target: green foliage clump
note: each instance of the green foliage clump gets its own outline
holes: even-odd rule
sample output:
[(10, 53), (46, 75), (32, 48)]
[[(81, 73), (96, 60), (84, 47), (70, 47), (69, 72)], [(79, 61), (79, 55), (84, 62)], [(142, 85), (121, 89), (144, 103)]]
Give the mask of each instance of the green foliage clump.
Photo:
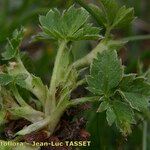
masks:
[[(14, 137), (23, 136), (41, 130), (46, 130), (47, 136), (51, 136), (54, 132), (62, 116), (67, 109), (74, 106), (88, 102), (98, 102), (99, 106), (97, 109), (97, 113), (106, 111), (106, 119), (110, 127), (114, 122), (124, 137), (131, 133), (132, 125), (136, 124), (137, 119), (141, 113), (143, 118), (148, 111), (148, 102), (150, 95), (150, 83), (148, 82), (147, 75), (140, 76), (133, 74), (126, 74), (120, 59), (118, 58), (117, 51), (128, 41), (124, 40), (114, 40), (111, 35), (111, 31), (116, 28), (120, 28), (124, 25), (129, 25), (134, 18), (134, 13), (133, 8), (120, 7), (114, 0), (100, 0), (100, 8), (94, 5), (82, 5), (84, 4), (77, 0), (84, 8), (76, 8), (72, 6), (61, 14), (57, 9), (52, 9), (45, 15), (39, 17), (42, 32), (36, 36), (45, 39), (55, 39), (58, 43), (58, 48), (53, 70), (49, 85), (45, 85), (40, 78), (34, 75), (28, 71), (22, 61), (21, 53), (19, 47), (23, 38), (23, 33), (24, 29), (14, 31), (12, 38), (9, 40), (4, 52), (2, 54), (2, 58), (6, 62), (0, 70), (0, 95), (2, 108), (0, 116), (1, 124), (2, 125), (9, 121), (5, 116), (9, 112), (11, 119), (17, 119), (24, 118), (32, 123), (15, 133)], [(74, 42), (80, 40), (100, 40), (96, 47), (93, 50), (83, 57), (75, 61), (71, 59), (71, 55), (72, 47), (68, 47)], [(80, 85), (84, 86), (91, 92), (91, 96), (81, 97), (82, 98), (71, 99), (71, 93)], [(93, 27), (91, 23), (88, 22), (89, 14), (87, 11), (99, 22), (100, 27)], [(81, 73), (86, 68), (90, 66), (90, 75), (86, 72), (81, 77)], [(28, 92), (27, 100), (22, 96), (20, 91)], [(100, 29), (105, 27), (106, 31), (104, 35), (100, 35)], [(34, 102), (36, 106), (32, 107), (29, 102)]]

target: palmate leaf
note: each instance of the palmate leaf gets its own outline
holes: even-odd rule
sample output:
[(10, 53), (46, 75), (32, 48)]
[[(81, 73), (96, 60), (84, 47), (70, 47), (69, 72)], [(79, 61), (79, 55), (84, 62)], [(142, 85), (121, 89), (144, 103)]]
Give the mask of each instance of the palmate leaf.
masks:
[(140, 78), (135, 76), (136, 75), (131, 74), (129, 75), (125, 75), (121, 82), (119, 86), (120, 88), (120, 92), (123, 97), (131, 106), (133, 108), (139, 111), (142, 111), (147, 109), (148, 107), (148, 102), (150, 95), (150, 84), (146, 82), (144, 78)]
[(134, 18), (134, 9), (132, 8), (126, 8), (125, 6), (119, 7), (118, 2), (117, 4), (116, 0), (100, 0), (101, 5), (102, 13), (103, 18), (106, 18), (106, 22), (104, 19), (105, 24), (111, 26), (111, 28), (113, 28), (125, 26), (131, 22)]
[(103, 51), (102, 53), (97, 55), (97, 59), (94, 60), (91, 66), (90, 76), (87, 77), (87, 81), (89, 86), (88, 87), (88, 88), (92, 93), (100, 95), (106, 94), (106, 95), (110, 93), (110, 91), (118, 85), (122, 78), (123, 72), (123, 68), (120, 61), (117, 57), (117, 52), (114, 50), (106, 50), (108, 51)]
[[(101, 102), (98, 109), (97, 108), (97, 112), (101, 112), (106, 111), (106, 118), (109, 125), (112, 125), (114, 122), (124, 136), (125, 136), (130, 133), (131, 133), (131, 124), (135, 124), (134, 113), (134, 109), (139, 110), (144, 109), (142, 108), (146, 109), (148, 105), (147, 101), (150, 93), (150, 88), (149, 84), (145, 82), (145, 78), (141, 77), (136, 77), (136, 75), (132, 74), (127, 76), (123, 75), (123, 68), (120, 61), (117, 56), (117, 52), (114, 50), (109, 50), (105, 51), (101, 52), (103, 53), (98, 54), (97, 58), (93, 60), (93, 62), (91, 66), (90, 74), (87, 78), (88, 88), (93, 94), (97, 96), (101, 96)], [(131, 96), (131, 94), (134, 94), (134, 97)]]
[(98, 112), (106, 111), (106, 118), (109, 125), (110, 127), (114, 122), (118, 128), (122, 133), (125, 137), (126, 135), (131, 133), (131, 124), (135, 124), (136, 122), (134, 118), (134, 113), (131, 107), (127, 103), (123, 102), (122, 102), (120, 98), (117, 97), (119, 96), (115, 96), (113, 100), (113, 101), (109, 99), (103, 99), (103, 100), (100, 105), (97, 111)]
[(122, 102), (121, 97), (120, 97), (116, 95), (112, 97), (110, 98), (112, 99), (103, 99), (103, 100), (100, 105), (97, 112), (107, 111), (106, 112), (106, 119), (108, 123), (109, 126), (111, 126), (114, 122), (118, 128), (122, 133), (125, 136), (131, 133), (131, 124), (135, 124), (136, 122), (134, 118), (134, 112), (130, 106), (126, 102)]
[(5, 49), (6, 49), (2, 54), (3, 59), (5, 60), (9, 60), (15, 57), (18, 53), (20, 44), (23, 38), (24, 28), (19, 29), (21, 30), (15, 30), (13, 33), (12, 39), (10, 40), (8, 40), (8, 44), (7, 44)]
[(94, 27), (93, 28), (91, 24), (87, 24), (87, 20), (88, 20), (89, 16), (88, 12), (85, 9), (81, 8), (77, 9), (72, 6), (68, 9), (69, 10), (64, 11), (62, 15), (60, 13), (57, 9), (53, 9), (49, 11), (46, 15), (47, 16), (40, 16), (39, 19), (41, 25), (44, 32), (44, 34), (49, 36), (49, 38), (55, 39), (72, 41), (77, 40), (83, 40), (96, 39), (100, 37), (99, 34), (99, 28)]
[(115, 28), (119, 28), (124, 27), (129, 24), (133, 21), (135, 17), (134, 16), (134, 9), (132, 8), (126, 8), (126, 6), (124, 6), (120, 7), (116, 0), (99, 0), (100, 6), (101, 7), (96, 6), (98, 5), (90, 4), (87, 6), (85, 6), (89, 8), (86, 10), (91, 10), (88, 12), (93, 12), (90, 14), (94, 16), (100, 26), (104, 26), (106, 28), (110, 28), (111, 30)]

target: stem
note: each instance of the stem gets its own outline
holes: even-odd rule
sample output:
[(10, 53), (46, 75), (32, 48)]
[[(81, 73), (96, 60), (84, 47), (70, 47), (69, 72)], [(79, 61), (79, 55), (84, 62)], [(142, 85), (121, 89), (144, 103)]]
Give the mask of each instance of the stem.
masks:
[(105, 35), (105, 39), (108, 39), (110, 37), (110, 33), (112, 29), (112, 28), (108, 26), (106, 29)]
[(102, 41), (95, 47), (97, 48), (95, 48), (88, 54), (82, 58), (73, 63), (73, 67), (78, 68), (89, 65), (89, 63), (90, 65), (92, 61), (95, 57), (96, 58), (97, 53), (99, 52), (100, 53), (107, 49), (108, 49), (108, 48), (107, 44), (103, 41)]
[(49, 131), (51, 136), (52, 135), (56, 127), (59, 122), (61, 117), (66, 109), (69, 107), (68, 102), (69, 101), (64, 101), (59, 105), (57, 106), (51, 115), (46, 117), (46, 118), (42, 120), (32, 124), (16, 133), (16, 135), (24, 135), (29, 134), (35, 131), (38, 131), (48, 126), (49, 126)]
[(73, 106), (87, 102), (99, 101), (99, 97), (97, 96), (93, 97), (86, 97), (72, 100), (73, 101), (69, 102), (68, 99), (65, 99), (58, 105), (57, 106), (50, 116), (48, 116), (44, 119), (35, 123), (32, 124), (27, 127), (16, 133), (16, 135), (24, 135), (29, 134), (35, 131), (38, 131), (48, 126), (48, 128), (51, 136), (55, 130), (56, 127), (59, 122), (61, 117), (66, 109), (72, 106)]
[(83, 79), (78, 81), (76, 84), (75, 88), (72, 89), (78, 88), (77, 87), (87, 83), (86, 78)]
[(120, 40), (125, 41), (131, 41), (129, 42), (141, 40), (146, 40), (150, 39), (150, 35), (139, 35), (135, 36), (127, 37)]
[(49, 124), (48, 128), (51, 136), (55, 130), (56, 127), (60, 120), (60, 119), (64, 113), (67, 108), (69, 108), (68, 102), (69, 101), (65, 100), (64, 101), (63, 100), (61, 104), (57, 106), (55, 110), (51, 116), (50, 121), (49, 119)]
[(59, 67), (61, 59), (63, 52), (66, 47), (67, 42), (65, 41), (63, 41), (60, 45), (57, 53), (54, 65), (53, 73), (51, 78), (50, 89), (51, 93), (53, 91), (54, 92), (56, 88), (57, 74)]
[[(106, 38), (100, 42), (91, 52), (84, 57), (80, 59), (73, 63), (73, 65), (76, 69), (77, 68), (89, 65), (92, 61), (94, 57), (95, 58), (98, 52), (100, 53), (109, 48), (110, 45), (111, 47), (111, 40), (109, 41), (108, 42)], [(150, 35), (141, 35), (137, 36), (133, 36), (125, 38), (123, 38), (117, 41), (120, 41), (120, 46), (122, 42), (123, 45), (124, 44), (128, 42), (136, 41), (141, 40), (145, 40), (150, 39)], [(110, 31), (112, 29), (109, 29), (106, 33), (106, 37), (107, 35)], [(117, 47), (117, 42), (116, 45)], [(113, 43), (112, 44), (113, 46)]]
[(42, 82), (40, 79), (41, 78), (38, 78), (35, 76), (31, 74), (27, 71), (20, 58), (18, 56), (17, 61), (17, 62), (10, 63), (8, 67), (7, 68), (9, 74), (11, 75), (15, 75), (15, 76), (19, 74), (26, 74), (29, 76), (24, 80), (26, 84), (25, 88), (34, 94), (42, 104), (42, 105), (45, 104), (46, 94), (46, 87)]
[[(53, 109), (56, 107), (55, 92), (56, 94), (57, 81), (60, 79), (57, 79), (57, 75), (59, 70), (59, 68), (61, 64), (60, 65), (61, 58), (66, 47), (67, 43), (66, 41), (62, 41), (59, 47), (56, 57), (54, 65), (53, 73), (51, 78), (50, 89), (50, 96), (49, 96), (51, 100), (51, 108)], [(45, 111), (46, 115), (49, 115), (50, 114), (50, 110), (51, 112), (54, 111), (49, 109), (49, 99), (47, 99), (46, 104)]]
[(15, 85), (13, 86), (12, 87), (12, 91), (18, 103), (22, 106), (29, 106), (30, 107), (23, 99), (20, 95)]
[(147, 150), (147, 121), (144, 121), (143, 124), (143, 133), (142, 146), (142, 150)]
[(94, 96), (96, 97), (86, 97), (74, 99), (69, 102), (69, 104), (70, 106), (74, 106), (88, 102), (92, 102), (97, 101), (101, 98), (98, 96)]

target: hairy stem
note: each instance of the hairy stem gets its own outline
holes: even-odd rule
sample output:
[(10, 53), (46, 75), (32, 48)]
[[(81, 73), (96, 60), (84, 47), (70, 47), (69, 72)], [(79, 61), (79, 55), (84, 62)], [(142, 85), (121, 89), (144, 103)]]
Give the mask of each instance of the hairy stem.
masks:
[(13, 86), (12, 87), (12, 91), (18, 103), (22, 106), (29, 106), (23, 99), (20, 95), (15, 85)]
[(150, 39), (150, 35), (136, 35), (138, 36), (133, 36), (124, 38), (121, 40), (127, 41), (131, 41), (129, 42), (141, 40), (146, 40)]
[(54, 110), (50, 110), (49, 107), (49, 105), (51, 105), (51, 108), (54, 109), (55, 109), (56, 105), (56, 102), (55, 95), (57, 88), (56, 90), (57, 86), (57, 81), (60, 79), (57, 79), (57, 75), (59, 70), (60, 64), (61, 66), (60, 62), (64, 51), (66, 47), (67, 43), (66, 41), (62, 41), (59, 47), (55, 60), (53, 72), (51, 79), (50, 88), (50, 93), (49, 97), (51, 101), (51, 104), (49, 101), (49, 99), (47, 99), (46, 104), (45, 111), (46, 115), (48, 115)]
[(104, 41), (102, 41), (95, 47), (97, 48), (95, 48), (88, 54), (82, 58), (73, 63), (73, 66), (76, 68), (78, 68), (89, 65), (89, 63), (90, 65), (92, 61), (96, 56), (98, 52), (100, 53), (107, 49), (108, 49), (108, 48)]
[(111, 46), (116, 45), (116, 46), (117, 46), (117, 43), (118, 42), (118, 47), (120, 43), (120, 46), (123, 45), (128, 42), (136, 41), (141, 40), (145, 40), (150, 39), (150, 35), (140, 35), (138, 36), (134, 36), (121, 39), (120, 40), (116, 41), (116, 44), (115, 43), (115, 41), (113, 44), (113, 41), (109, 40), (111, 41), (107, 41), (107, 39), (102, 40), (91, 52), (84, 57), (80, 59), (75, 62), (74, 62), (73, 66), (76, 68), (78, 68), (89, 65), (92, 61), (94, 57), (95, 58), (98, 52), (100, 53), (103, 52), (103, 51), (108, 49), (110, 45)]
[(29, 76), (25, 79), (25, 88), (34, 94), (42, 104), (43, 105), (45, 101), (46, 97), (46, 87), (39, 78), (36, 77), (28, 72), (24, 66), (21, 60), (20, 59), (19, 57), (17, 60), (17, 62), (10, 62), (9, 66), (7, 68), (9, 74), (11, 75), (26, 74)]
[(59, 103), (55, 109), (50, 116), (48, 116), (44, 119), (35, 123), (32, 124), (27, 127), (16, 133), (16, 135), (25, 135), (31, 133), (35, 131), (38, 131), (46, 127), (48, 127), (49, 135), (52, 135), (55, 130), (56, 127), (60, 120), (60, 119), (62, 116), (65, 110), (73, 106), (75, 106), (79, 104), (82, 104), (88, 102), (98, 101), (101, 98), (97, 96), (94, 97), (85, 97), (73, 100), (69, 102), (68, 99), (65, 99)]
[(82, 104), (88, 102), (92, 102), (100, 100), (100, 97), (99, 96), (95, 96), (93, 97), (86, 97), (74, 99), (69, 102), (70, 107), (71, 106), (74, 106)]
[(57, 106), (50, 116), (48, 116), (44, 119), (35, 123), (32, 124), (27, 127), (16, 133), (16, 135), (25, 135), (31, 133), (35, 131), (38, 131), (46, 127), (48, 127), (50, 134), (48, 135), (52, 135), (56, 127), (59, 122), (61, 117), (66, 109), (69, 107), (68, 102), (69, 101), (64, 101), (59, 105)]

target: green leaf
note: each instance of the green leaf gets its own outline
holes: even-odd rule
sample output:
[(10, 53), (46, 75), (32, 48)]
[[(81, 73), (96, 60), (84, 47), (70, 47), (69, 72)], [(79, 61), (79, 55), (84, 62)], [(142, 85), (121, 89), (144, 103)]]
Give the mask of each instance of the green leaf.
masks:
[(116, 125), (123, 134), (124, 135), (130, 134), (131, 132), (131, 124), (135, 124), (134, 113), (130, 106), (127, 103), (123, 102), (122, 102), (116, 98), (116, 99), (113, 100), (113, 102), (109, 103), (109, 106), (107, 106), (106, 117), (107, 121), (110, 126), (114, 123), (116, 124)]
[(112, 24), (115, 16), (117, 14), (119, 7), (118, 2), (117, 4), (116, 0), (99, 0), (99, 1), (101, 5), (102, 12), (103, 14), (102, 13), (103, 17), (103, 20), (106, 25), (108, 24)]
[(26, 74), (19, 74), (15, 76), (15, 81), (14, 82), (20, 86), (24, 88), (26, 88), (26, 84), (25, 80), (27, 79), (28, 75)]
[[(105, 27), (106, 26), (106, 22), (107, 22), (104, 14), (103, 13), (102, 9), (100, 9), (97, 5), (91, 4), (89, 4), (88, 7), (92, 10), (93, 16), (93, 18), (94, 16), (100, 26), (104, 26)], [(91, 15), (92, 15), (92, 14), (91, 13)]]
[(124, 95), (127, 101), (130, 103), (131, 107), (139, 111), (143, 111), (143, 110), (148, 108), (148, 98), (140, 94), (136, 93), (132, 93), (132, 91), (130, 92), (123, 92)]
[(94, 59), (92, 65), (91, 64), (90, 76), (87, 77), (87, 81), (89, 86), (88, 87), (88, 88), (92, 93), (100, 95), (106, 94), (107, 96), (113, 88), (117, 87), (122, 78), (123, 70), (121, 63), (117, 56), (117, 52), (114, 50), (106, 50), (108, 51), (104, 51), (100, 54), (98, 54), (96, 59)]
[[(84, 11), (86, 10), (82, 8), (78, 9), (77, 9), (73, 6), (71, 6), (68, 10), (64, 12), (63, 18), (63, 22), (65, 29), (66, 33), (71, 36), (72, 35), (78, 31), (80, 29), (81, 29), (82, 26), (85, 25), (86, 22), (89, 16), (87, 11)], [(67, 27), (69, 27), (69, 31), (67, 31)]]
[(147, 109), (148, 107), (148, 102), (150, 95), (150, 84), (145, 81), (144, 78), (138, 78), (131, 74), (132, 75), (128, 75), (124, 76), (124, 77), (121, 82), (119, 86), (121, 91), (120, 92), (124, 99), (129, 103), (131, 107), (139, 111), (143, 111)]
[(68, 37), (72, 40), (95, 40), (99, 37), (100, 38), (101, 36), (101, 38), (103, 37), (98, 34), (100, 30), (96, 27), (92, 27), (92, 24), (87, 24), (84, 26), (85, 27), (80, 29), (75, 33), (74, 33), (73, 37)]
[(107, 27), (111, 27), (111, 29), (115, 28), (116, 27), (120, 27), (118, 28), (128, 25), (134, 18), (134, 9), (132, 8), (127, 8), (124, 6), (123, 6), (120, 8), (119, 4), (115, 1), (117, 0), (100, 0), (101, 8), (101, 13), (100, 11), (98, 12), (102, 15), (100, 15), (102, 19), (103, 24), (105, 24), (106, 29)]
[(21, 42), (23, 38), (24, 28), (22, 28), (19, 30), (16, 29), (13, 33), (12, 39), (10, 40), (8, 40), (8, 44), (7, 44), (5, 49), (6, 49), (2, 54), (3, 59), (5, 60), (9, 60), (13, 58), (17, 55), (19, 50), (18, 51)]
[(111, 126), (115, 121), (116, 120), (116, 116), (112, 108), (110, 107), (109, 107), (106, 112), (106, 118), (109, 126)]
[(16, 49), (13, 48), (12, 44), (8, 39), (9, 43), (10, 44), (7, 44), (5, 48), (5, 52), (2, 53), (2, 56), (4, 60), (9, 60), (15, 57), (16, 53), (17, 53)]
[(108, 102), (104, 101), (99, 105), (99, 107), (97, 111), (98, 112), (102, 112), (106, 110), (107, 110), (107, 109), (109, 106)]
[(1, 86), (5, 86), (12, 82), (13, 81), (13, 77), (7, 74), (0, 74), (0, 84)]
[(111, 30), (115, 28), (119, 28), (124, 27), (132, 22), (135, 17), (134, 16), (134, 9), (132, 8), (127, 8), (124, 6), (120, 7), (116, 0), (99, 0), (100, 6), (99, 8), (97, 5), (91, 4), (88, 5), (84, 2), (79, 0), (76, 1), (89, 12), (96, 20), (98, 24), (107, 30)]
[(85, 9), (81, 8), (77, 9), (73, 7), (75, 6), (71, 6), (70, 8), (62, 13), (62, 16), (61, 13), (56, 9), (52, 9), (45, 15), (47, 16), (40, 16), (39, 19), (41, 25), (44, 32), (44, 38), (46, 34), (47, 35), (51, 38), (54, 39), (65, 40), (63, 39), (70, 41), (79, 40), (83, 40), (96, 39), (100, 37), (99, 34), (99, 29), (95, 27), (91, 27), (93, 26), (90, 24), (87, 25), (87, 21), (89, 17), (89, 15), (87, 11)]
[(13, 82), (14, 83), (19, 85), (23, 87), (25, 87), (26, 83), (25, 84), (25, 79), (29, 76), (26, 74), (19, 74), (15, 76), (14, 75), (4, 74), (0, 74), (0, 85), (4, 86), (8, 85), (8, 84)]
[(116, 116), (116, 120), (115, 122), (118, 127), (123, 134), (124, 135), (130, 134), (131, 132), (131, 124), (135, 124), (134, 114), (131, 108), (125, 103), (118, 101), (114, 101), (112, 106), (113, 108), (114, 113)]
[(120, 8), (117, 13), (112, 26), (115, 27), (122, 27), (127, 25), (131, 22), (132, 22), (135, 17), (134, 16), (134, 9), (132, 8), (127, 8), (124, 6)]

